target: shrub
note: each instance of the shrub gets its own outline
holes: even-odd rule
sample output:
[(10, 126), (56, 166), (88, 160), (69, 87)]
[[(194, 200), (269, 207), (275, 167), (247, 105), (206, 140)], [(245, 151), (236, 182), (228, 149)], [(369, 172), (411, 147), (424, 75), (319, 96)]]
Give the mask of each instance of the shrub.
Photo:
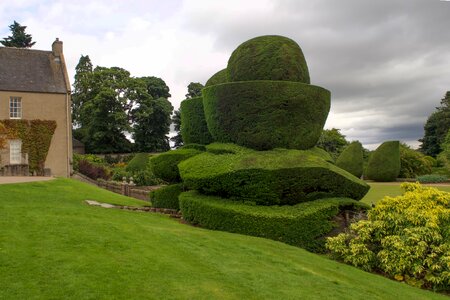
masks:
[(158, 185), (162, 183), (162, 182), (163, 181), (156, 177), (150, 169), (146, 169), (148, 170), (139, 170), (134, 172), (130, 174), (132, 176), (128, 176), (128, 179), (133, 176), (133, 182), (138, 186), (149, 186)]
[(399, 141), (388, 141), (380, 145), (372, 154), (369, 160), (367, 168), (367, 177), (375, 181), (386, 182), (391, 181), (395, 181), (400, 171), (400, 158)]
[(336, 161), (336, 166), (337, 166), (347, 171), (355, 176), (359, 178), (363, 175), (363, 149), (361, 143), (357, 142), (353, 142), (345, 148)]
[(410, 147), (405, 144), (400, 144), (400, 156), (401, 166), (399, 176), (401, 178), (415, 178), (419, 175), (430, 174), (432, 171), (432, 164), (431, 160), (426, 158), (423, 154), (410, 148)]
[(352, 224), (349, 232), (328, 239), (327, 247), (335, 257), (360, 268), (370, 271), (380, 271), (397, 280), (404, 281), (412, 285), (445, 290), (450, 289), (450, 194), (433, 188), (422, 187), (418, 184), (405, 183), (401, 185), (404, 190), (404, 195), (394, 198), (386, 197), (378, 203), (376, 207), (369, 212), (367, 220)]
[(448, 177), (444, 175), (432, 174), (428, 175), (419, 176), (417, 177), (417, 181), (421, 183), (439, 183), (446, 182), (448, 179)]
[(235, 154), (253, 152), (251, 149), (236, 145), (237, 144), (227, 143), (213, 143), (206, 146), (207, 152), (209, 152), (215, 154)]
[(131, 159), (125, 169), (128, 172), (132, 172), (143, 171), (147, 169), (150, 157), (151, 156), (147, 153), (138, 153), (133, 157), (135, 158)]
[(178, 197), (184, 190), (182, 182), (178, 184), (174, 184), (163, 187), (153, 191), (150, 194), (150, 200), (152, 204), (152, 207), (159, 208), (164, 208), (180, 210)]
[(180, 149), (193, 149), (198, 150), (204, 152), (202, 151), (206, 151), (206, 146), (201, 144), (192, 143), (190, 144), (186, 144), (180, 147)]
[(178, 149), (176, 150), (172, 150), (158, 155), (151, 158), (150, 161), (151, 170), (155, 176), (163, 180), (171, 183), (180, 182), (181, 179), (177, 165), (182, 161), (203, 152), (193, 149)]
[(346, 197), (360, 200), (367, 192), (370, 187), (363, 181), (317, 156), (314, 151), (277, 149), (269, 151), (254, 151), (240, 147), (242, 152), (234, 154), (224, 154), (218, 155), (206, 152), (186, 160), (178, 165), (183, 182), (187, 188), (200, 191), (205, 194), (216, 195), (226, 198), (236, 198), (254, 202), (261, 205), (295, 204), (301, 202), (330, 197)]
[(216, 73), (206, 82), (205, 87), (209, 87), (208, 86), (220, 84), (228, 82), (228, 78), (227, 69), (224, 69)]
[(251, 39), (241, 44), (232, 54), (228, 62), (228, 75), (229, 81), (273, 80), (279, 80), (300, 82), (308, 84), (310, 83), (308, 68), (302, 50), (296, 42), (288, 38), (274, 35), (262, 36)]
[(181, 127), (180, 131), (182, 136), (183, 142), (186, 144), (194, 143), (203, 144), (208, 144), (212, 142), (212, 138), (207, 126), (203, 106), (203, 97), (197, 97), (195, 98), (187, 99), (181, 102), (180, 106), (181, 118)]
[(322, 132), (330, 107), (330, 92), (323, 88), (298, 82), (276, 81), (249, 81), (245, 82), (234, 82), (211, 86), (202, 90), (205, 115), (209, 131), (216, 142), (233, 143), (258, 150), (264, 150), (278, 148), (308, 149), (315, 146)]
[(255, 206), (239, 202), (232, 201), (218, 197), (202, 195), (195, 191), (180, 193), (179, 200), (183, 219), (191, 223), (208, 229), (219, 230), (267, 238), (304, 248), (311, 251), (318, 252), (323, 250), (324, 241), (322, 237), (330, 232), (336, 225), (331, 219), (338, 214), (340, 210), (347, 209), (357, 210), (368, 208), (365, 204), (359, 203), (353, 200), (344, 198), (323, 199), (315, 201), (298, 204), (294, 206)]
[(100, 179), (109, 180), (110, 176), (110, 171), (105, 167), (101, 165), (97, 164), (95, 164), (87, 160), (83, 159), (78, 162), (78, 170), (81, 174), (85, 175), (90, 178), (96, 180), (100, 178)]

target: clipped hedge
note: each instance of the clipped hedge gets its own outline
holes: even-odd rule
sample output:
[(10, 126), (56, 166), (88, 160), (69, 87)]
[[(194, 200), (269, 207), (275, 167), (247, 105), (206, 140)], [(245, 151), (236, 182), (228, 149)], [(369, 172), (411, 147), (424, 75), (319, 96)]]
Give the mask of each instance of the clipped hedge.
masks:
[(331, 219), (338, 214), (340, 210), (347, 209), (355, 210), (368, 208), (365, 204), (359, 203), (351, 199), (341, 198), (324, 199), (290, 206), (254, 206), (217, 197), (203, 195), (195, 191), (180, 193), (179, 199), (181, 212), (184, 220), (208, 229), (219, 230), (272, 239), (278, 241), (304, 248), (310, 251), (321, 252), (324, 247), (324, 242), (321, 238), (332, 231), (336, 225)]
[(155, 156), (150, 159), (150, 163), (151, 169), (155, 176), (165, 181), (172, 183), (180, 182), (181, 179), (177, 165), (182, 161), (203, 152), (193, 149), (178, 149), (176, 150), (172, 150)]
[(151, 156), (147, 153), (137, 153), (129, 162), (125, 168), (126, 171), (129, 172), (145, 171), (147, 169), (150, 157)]
[(375, 181), (384, 182), (395, 181), (400, 171), (400, 154), (399, 141), (388, 141), (381, 144), (375, 151), (371, 156), (368, 163), (366, 174), (368, 178)]
[(193, 149), (201, 151), (206, 151), (206, 146), (201, 144), (192, 143), (190, 144), (186, 144), (180, 147), (180, 149)]
[(287, 204), (291, 205), (320, 198), (337, 197), (346, 197), (359, 200), (368, 192), (369, 186), (363, 181), (319, 157), (312, 151), (278, 149), (269, 151), (248, 151), (235, 154), (223, 154), (219, 155), (206, 152), (191, 158), (179, 164), (180, 175), (186, 187), (193, 190), (199, 190), (201, 193), (246, 201), (251, 201), (259, 205), (270, 205)]
[(229, 81), (275, 80), (292, 81), (310, 84), (310, 79), (308, 69), (302, 50), (296, 42), (286, 37), (274, 35), (262, 36), (251, 39), (241, 44), (232, 54), (228, 62), (227, 70)]
[(227, 69), (222, 69), (224, 70), (219, 71), (216, 73), (206, 82), (205, 87), (209, 87), (208, 86), (220, 84), (228, 82), (228, 78)]
[(180, 210), (178, 197), (184, 190), (183, 183), (178, 184), (174, 184), (163, 187), (153, 191), (150, 194), (150, 199), (152, 207), (159, 208), (164, 208)]
[(211, 86), (202, 90), (205, 115), (208, 128), (215, 141), (236, 143), (240, 145), (258, 150), (264, 150), (278, 148), (308, 149), (315, 146), (322, 132), (330, 107), (330, 92), (320, 87), (297, 82), (275, 81), (250, 81), (246, 82), (234, 82)]
[(360, 142), (353, 142), (345, 148), (336, 161), (336, 166), (337, 166), (347, 171), (355, 176), (359, 178), (363, 175), (363, 166), (364, 162), (363, 157), (363, 148)]
[(192, 143), (203, 144), (208, 144), (212, 142), (212, 137), (208, 130), (206, 123), (203, 106), (203, 101), (202, 97), (197, 97), (195, 98), (187, 99), (181, 102), (180, 106), (181, 118), (181, 126), (180, 130), (184, 144), (188, 144)]

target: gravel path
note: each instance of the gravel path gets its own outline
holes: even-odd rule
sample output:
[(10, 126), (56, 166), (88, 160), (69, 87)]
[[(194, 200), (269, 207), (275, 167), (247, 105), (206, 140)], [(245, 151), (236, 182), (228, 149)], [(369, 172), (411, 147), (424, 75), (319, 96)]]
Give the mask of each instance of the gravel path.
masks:
[(50, 177), (32, 176), (0, 176), (0, 184), (4, 184), (21, 183), (29, 182), (42, 181), (46, 181), (55, 179), (54, 177)]

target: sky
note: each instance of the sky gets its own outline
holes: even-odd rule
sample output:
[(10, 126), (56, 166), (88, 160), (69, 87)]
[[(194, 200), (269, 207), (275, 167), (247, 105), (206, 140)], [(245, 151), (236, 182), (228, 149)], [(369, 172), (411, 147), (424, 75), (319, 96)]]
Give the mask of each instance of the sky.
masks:
[(80, 55), (89, 55), (94, 66), (121, 67), (129, 71), (132, 76), (154, 76), (162, 78), (170, 88), (172, 105), (177, 108), (187, 92), (187, 85), (191, 82), (205, 83), (214, 73), (226, 67), (230, 55), (239, 44), (253, 37), (264, 35), (283, 35), (296, 41), (302, 49), (307, 61), (312, 84), (321, 86), (331, 91), (331, 108), (325, 128), (339, 128), (349, 141), (358, 140), (371, 150), (385, 140), (400, 140), (416, 148), (421, 144), (417, 140), (423, 136), (423, 125), (450, 87), (450, 1), (430, 0), (243, 0), (77, 0), (16, 0), (12, 1), (0, 0), (0, 38), (10, 35), (8, 26), (15, 20), (26, 27), (36, 43), (33, 49), (50, 50), (52, 42), (58, 37), (64, 44), (64, 53), (69, 74), (73, 78)]

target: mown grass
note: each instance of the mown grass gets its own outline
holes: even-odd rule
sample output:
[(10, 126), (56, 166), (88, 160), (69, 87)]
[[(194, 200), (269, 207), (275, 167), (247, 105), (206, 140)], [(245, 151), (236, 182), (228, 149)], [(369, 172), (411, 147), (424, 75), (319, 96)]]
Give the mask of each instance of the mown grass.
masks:
[(134, 200), (78, 182), (66, 179), (58, 179), (53, 181), (24, 184), (0, 185), (0, 299), (449, 299), (441, 295), (411, 287), (328, 259), (291, 246), (265, 239), (202, 229), (182, 224), (163, 215), (87, 206), (82, 200), (90, 199), (108, 203), (145, 205), (145, 202)]

